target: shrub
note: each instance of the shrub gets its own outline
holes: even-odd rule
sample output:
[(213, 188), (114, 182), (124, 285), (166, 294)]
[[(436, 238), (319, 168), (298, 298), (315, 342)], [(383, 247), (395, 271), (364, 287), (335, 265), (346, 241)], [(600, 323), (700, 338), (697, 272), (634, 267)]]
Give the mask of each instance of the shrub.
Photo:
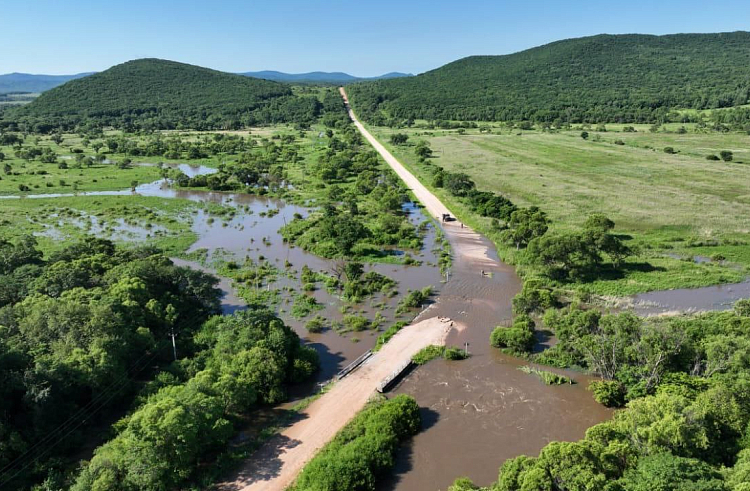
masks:
[(410, 290), (407, 294), (399, 303), (395, 312), (398, 314), (405, 312), (410, 308), (418, 308), (429, 298), (432, 293), (432, 286), (427, 286), (420, 290)]
[(498, 326), (491, 332), (490, 341), (492, 346), (498, 348), (506, 348), (516, 352), (530, 352), (534, 345), (535, 339), (533, 333), (526, 329), (515, 327), (507, 327)]
[(525, 373), (537, 375), (546, 385), (554, 385), (573, 384), (574, 382), (571, 378), (549, 371), (527, 366), (523, 366), (518, 369)]
[(444, 347), (436, 345), (429, 345), (421, 350), (412, 357), (412, 361), (418, 365), (422, 365), (432, 360), (440, 357), (443, 355)]
[(319, 315), (317, 315), (312, 319), (308, 321), (305, 325), (306, 330), (311, 333), (318, 333), (322, 332), (325, 326), (325, 318)]
[(378, 481), (395, 462), (395, 453), (399, 447), (400, 442), (416, 434), (421, 426), (421, 418), (418, 405), (412, 397), (405, 395), (399, 395), (389, 400), (372, 404), (361, 412), (305, 466), (294, 485), (290, 487), (290, 491), (316, 491), (339, 490), (355, 491), (374, 490)]
[(727, 162), (732, 161), (733, 157), (733, 152), (731, 151), (724, 150), (720, 152), (720, 156), (723, 161)]
[(675, 154), (677, 153), (675, 149), (673, 147), (669, 146), (668, 147), (664, 147), (663, 152), (669, 154)]
[(622, 407), (625, 402), (625, 390), (622, 384), (618, 381), (604, 380), (599, 381), (594, 381), (590, 383), (589, 388), (593, 393), (596, 401), (608, 407)]
[(706, 156), (706, 159), (712, 161), (719, 161), (720, 159), (717, 155), (711, 154)]
[(346, 315), (343, 319), (343, 325), (347, 331), (362, 331), (367, 329), (371, 326), (369, 319), (363, 316), (353, 315)]
[(532, 281), (526, 281), (523, 286), (522, 291), (514, 297), (512, 302), (514, 314), (526, 314), (544, 310), (556, 306), (557, 302), (556, 298), (552, 290), (538, 285), (538, 282)]
[(429, 345), (421, 350), (412, 357), (413, 362), (418, 365), (423, 365), (432, 360), (441, 357), (447, 360), (462, 360), (468, 358), (468, 354), (463, 349), (452, 347), (448, 347), (436, 345)]
[(373, 351), (377, 351), (381, 349), (383, 345), (387, 343), (392, 337), (404, 327), (409, 324), (404, 321), (399, 321), (394, 324), (388, 328), (385, 332), (378, 337), (375, 347), (374, 346)]
[(298, 319), (305, 317), (314, 311), (324, 308), (314, 297), (302, 294), (298, 294), (295, 298), (291, 311), (292, 316)]

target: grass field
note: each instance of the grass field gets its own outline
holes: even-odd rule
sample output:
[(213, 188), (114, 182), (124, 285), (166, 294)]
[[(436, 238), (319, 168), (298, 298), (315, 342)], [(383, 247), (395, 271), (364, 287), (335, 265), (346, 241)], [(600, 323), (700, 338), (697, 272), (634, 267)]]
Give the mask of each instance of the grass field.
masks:
[[(678, 133), (679, 123), (665, 127), (671, 131), (650, 132), (648, 125), (636, 125), (636, 132), (623, 132), (623, 125), (608, 125), (606, 133), (588, 129), (589, 139), (583, 140), (580, 128), (560, 132), (522, 131), (499, 125), (490, 126), (490, 134), (475, 129), (445, 130), (373, 128), (375, 135), (429, 185), (431, 172), (417, 161), (412, 145), (419, 140), (427, 140), (434, 152), (431, 162), (453, 172), (466, 172), (477, 184), (479, 189), (502, 193), (520, 205), (537, 205), (547, 212), (553, 223), (553, 229), (564, 230), (579, 227), (590, 213), (603, 212), (617, 223), (616, 232), (632, 236), (630, 244), (639, 246), (641, 253), (623, 277), (601, 280), (587, 286), (597, 293), (611, 295), (680, 287), (692, 287), (742, 280), (750, 270), (750, 136), (737, 133), (699, 133), (694, 126), (686, 125), (687, 133)], [(442, 189), (436, 189), (437, 194), (451, 204), (458, 216), (490, 235), (489, 221), (477, 216)], [(388, 143), (390, 133), (408, 133), (407, 145), (395, 146)], [(734, 157), (732, 162), (706, 160), (706, 155), (718, 155), (723, 150), (733, 151)], [(693, 256), (724, 257), (726, 261), (694, 262)], [(503, 256), (512, 261), (513, 251), (499, 244)], [(673, 147), (675, 154), (664, 153), (664, 147)]]
[(11, 240), (19, 236), (32, 233), (36, 236), (41, 250), (46, 253), (61, 249), (92, 234), (119, 242), (142, 245), (148, 243), (156, 246), (171, 254), (179, 254), (189, 247), (197, 238), (191, 227), (191, 214), (196, 208), (197, 204), (184, 200), (131, 196), (79, 196), (36, 199), (0, 200), (1, 215), (0, 220), (0, 236)]

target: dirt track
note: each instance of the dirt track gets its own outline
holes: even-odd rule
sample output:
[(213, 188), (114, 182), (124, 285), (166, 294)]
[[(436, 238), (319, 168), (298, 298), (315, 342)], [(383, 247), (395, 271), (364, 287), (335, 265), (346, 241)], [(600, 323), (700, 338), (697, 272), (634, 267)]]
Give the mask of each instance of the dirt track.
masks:
[[(216, 487), (222, 491), (283, 491), (292, 483), (304, 466), (366, 403), (382, 380), (422, 348), (430, 344), (443, 344), (450, 330), (462, 331), (466, 326), (446, 319), (440, 320), (434, 312), (432, 317), (404, 328), (359, 369), (335, 385), (331, 390), (311, 404), (300, 416), (299, 420), (265, 444), (254, 454), (232, 480)], [(479, 234), (454, 221), (441, 224), (453, 247), (454, 266), (457, 260), (477, 271), (482, 267), (497, 267), (498, 263), (489, 257), (487, 241)], [(443, 214), (451, 214), (447, 207), (424, 186), (381, 144), (372, 136), (356, 118), (349, 106), (345, 91), (341, 88), (341, 93), (352, 121), (366, 139), (405, 183), (432, 216), (439, 217)], [(431, 315), (429, 310), (420, 317)]]
[(261, 447), (238, 473), (233, 481), (217, 486), (222, 491), (236, 490), (249, 491), (283, 491), (292, 483), (305, 464), (364, 406), (382, 380), (389, 376), (391, 372), (425, 346), (432, 344), (443, 344), (450, 329), (462, 327), (449, 320), (433, 317), (404, 328), (379, 351), (357, 370), (336, 384), (325, 394), (311, 404), (300, 416), (298, 421)]
[[(445, 213), (454, 216), (446, 206), (433, 194), (410, 172), (375, 138), (369, 132), (356, 117), (349, 105), (348, 99), (343, 87), (339, 89), (350, 117), (360, 132), (392, 169), (402, 180), (432, 216), (438, 219)], [(487, 243), (483, 240), (482, 236), (466, 226), (461, 227), (461, 223), (456, 221), (441, 223), (446, 234), (456, 239), (452, 241), (454, 257), (469, 260), (476, 266), (481, 266), (483, 262), (489, 266), (496, 266), (497, 262), (489, 258)]]

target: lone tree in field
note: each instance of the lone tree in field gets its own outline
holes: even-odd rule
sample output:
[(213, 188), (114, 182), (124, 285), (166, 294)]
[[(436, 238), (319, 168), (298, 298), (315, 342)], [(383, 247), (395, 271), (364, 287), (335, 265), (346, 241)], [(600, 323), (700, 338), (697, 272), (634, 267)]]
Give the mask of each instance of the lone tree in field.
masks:
[(428, 142), (424, 141), (420, 141), (415, 148), (415, 153), (420, 160), (424, 160), (432, 156), (432, 151), (430, 147)]
[(582, 131), (580, 135), (582, 139), (587, 140), (589, 136), (589, 133), (586, 131)]
[(733, 152), (731, 151), (724, 150), (720, 152), (720, 156), (723, 161), (727, 162), (732, 161), (733, 157)]
[(390, 138), (390, 142), (395, 145), (402, 145), (406, 143), (408, 139), (408, 135), (407, 134), (399, 133), (394, 133), (396, 134), (392, 134)]

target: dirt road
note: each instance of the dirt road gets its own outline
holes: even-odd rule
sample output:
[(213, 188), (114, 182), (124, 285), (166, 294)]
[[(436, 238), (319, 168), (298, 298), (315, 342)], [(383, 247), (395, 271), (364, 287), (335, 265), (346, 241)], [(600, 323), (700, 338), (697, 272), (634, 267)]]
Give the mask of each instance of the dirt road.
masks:
[[(348, 98), (342, 86), (340, 92), (345, 102), (348, 113), (353, 122), (360, 132), (392, 169), (402, 180), (424, 206), (431, 215), (439, 220), (444, 213), (454, 216), (446, 206), (433, 194), (410, 172), (374, 137), (370, 133), (356, 117), (349, 104)], [(454, 258), (469, 260), (476, 266), (481, 267), (484, 262), (488, 267), (496, 266), (497, 262), (489, 257), (487, 243), (481, 235), (457, 221), (442, 222), (442, 227), (451, 240), (453, 248)]]
[[(265, 444), (252, 456), (233, 480), (218, 486), (220, 491), (283, 491), (292, 483), (304, 466), (366, 403), (382, 380), (422, 348), (431, 344), (443, 344), (450, 331), (454, 336), (465, 329), (465, 324), (438, 317), (438, 310), (429, 309), (419, 317), (430, 317), (415, 324), (405, 327), (359, 369), (335, 385), (331, 390), (311, 404), (300, 416), (299, 420)], [(457, 221), (441, 223), (451, 243), (455, 268), (462, 268), (478, 273), (483, 268), (496, 269), (501, 265), (489, 255), (490, 243), (479, 234)], [(341, 92), (352, 120), (360, 132), (405, 183), (432, 216), (439, 217), (452, 212), (424, 186), (381, 144), (368, 132), (351, 111), (346, 94), (341, 87)], [(481, 292), (472, 292), (472, 298), (481, 296)], [(466, 301), (456, 304), (465, 309)], [(451, 303), (448, 310), (454, 310)]]
[(217, 486), (221, 491), (283, 491), (292, 483), (305, 464), (364, 406), (382, 380), (388, 377), (392, 371), (424, 347), (431, 344), (443, 344), (449, 331), (464, 327), (445, 318), (432, 317), (403, 329), (396, 335), (378, 352), (356, 371), (337, 383), (325, 394), (311, 404), (300, 416), (299, 420), (261, 447), (235, 477), (233, 481)]

